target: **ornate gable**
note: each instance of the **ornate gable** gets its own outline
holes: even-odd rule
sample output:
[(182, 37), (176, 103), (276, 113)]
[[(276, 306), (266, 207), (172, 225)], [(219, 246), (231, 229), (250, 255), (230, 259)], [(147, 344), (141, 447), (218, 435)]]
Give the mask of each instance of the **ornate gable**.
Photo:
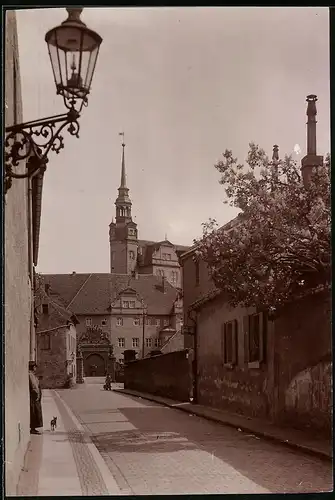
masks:
[(110, 345), (110, 341), (107, 336), (106, 333), (103, 332), (101, 328), (93, 327), (91, 328), (87, 328), (86, 333), (83, 334), (79, 340), (79, 347), (83, 344), (95, 344)]

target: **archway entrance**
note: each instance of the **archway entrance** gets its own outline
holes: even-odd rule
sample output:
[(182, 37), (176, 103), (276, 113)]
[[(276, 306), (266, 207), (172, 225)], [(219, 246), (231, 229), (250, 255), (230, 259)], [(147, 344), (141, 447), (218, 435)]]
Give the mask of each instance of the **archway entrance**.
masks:
[(106, 372), (105, 360), (104, 357), (99, 354), (95, 353), (88, 355), (84, 360), (84, 376), (88, 377), (93, 376), (101, 377), (105, 376)]

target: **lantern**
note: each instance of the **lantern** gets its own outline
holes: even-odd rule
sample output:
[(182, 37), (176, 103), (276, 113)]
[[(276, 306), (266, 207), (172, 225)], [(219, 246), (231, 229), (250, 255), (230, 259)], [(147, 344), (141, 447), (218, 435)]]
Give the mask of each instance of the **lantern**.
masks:
[(62, 95), (65, 104), (68, 109), (76, 109), (79, 113), (83, 106), (87, 104), (87, 97), (89, 93), (102, 38), (95, 32), (86, 27), (85, 23), (81, 22), (80, 15), (83, 9), (80, 8), (76, 9), (67, 8), (68, 18), (61, 25), (54, 28), (47, 32), (45, 39), (47, 43), (56, 86), (57, 94)]

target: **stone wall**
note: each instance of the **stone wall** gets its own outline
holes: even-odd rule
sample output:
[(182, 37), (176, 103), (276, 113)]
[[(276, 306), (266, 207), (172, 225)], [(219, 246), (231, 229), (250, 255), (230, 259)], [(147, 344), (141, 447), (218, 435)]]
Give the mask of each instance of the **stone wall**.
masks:
[[(29, 395), (28, 372), (31, 305), (32, 296), (29, 276), (28, 249), (28, 188), (26, 180), (13, 179), (13, 183), (5, 198), (5, 260), (4, 265), (5, 283), (4, 287), (5, 301), (5, 332), (5, 440), (6, 444), (5, 453), (6, 495), (15, 495), (19, 475), (24, 462), (24, 457), (30, 437), (29, 414)], [(5, 125), (9, 126), (23, 121), (22, 108), (16, 18), (14, 11), (6, 11), (6, 32), (4, 62), (5, 66)], [(16, 169), (16, 173), (23, 173), (26, 164), (22, 161)]]
[(130, 389), (157, 395), (181, 401), (189, 401), (192, 389), (192, 374), (191, 370), (192, 358), (189, 354), (189, 350), (183, 350), (133, 361), (126, 364), (124, 368), (124, 388)]
[(277, 395), (277, 419), (291, 425), (301, 427), (309, 427), (329, 433), (331, 428), (332, 389), (331, 302), (331, 292), (323, 292), (309, 296), (286, 307), (275, 322), (275, 387)]

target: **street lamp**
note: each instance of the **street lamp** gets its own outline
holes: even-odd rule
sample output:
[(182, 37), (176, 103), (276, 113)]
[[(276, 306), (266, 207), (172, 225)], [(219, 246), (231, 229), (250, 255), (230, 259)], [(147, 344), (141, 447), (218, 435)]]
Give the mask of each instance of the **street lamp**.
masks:
[[(79, 125), (78, 121), (82, 108), (87, 105), (91, 84), (102, 39), (97, 33), (87, 28), (80, 18), (83, 8), (67, 8), (68, 18), (60, 25), (47, 32), (45, 39), (47, 44), (56, 87), (57, 95), (61, 95), (68, 112), (60, 115), (14, 125), (6, 128), (5, 151), (5, 171), (4, 188), (6, 193), (11, 186), (13, 178), (27, 178), (45, 170), (50, 149), (58, 154), (64, 147), (64, 140), (61, 132), (66, 126), (68, 133), (79, 138)], [(13, 167), (18, 166), (19, 162), (28, 159), (27, 170), (24, 174), (13, 173)]]

